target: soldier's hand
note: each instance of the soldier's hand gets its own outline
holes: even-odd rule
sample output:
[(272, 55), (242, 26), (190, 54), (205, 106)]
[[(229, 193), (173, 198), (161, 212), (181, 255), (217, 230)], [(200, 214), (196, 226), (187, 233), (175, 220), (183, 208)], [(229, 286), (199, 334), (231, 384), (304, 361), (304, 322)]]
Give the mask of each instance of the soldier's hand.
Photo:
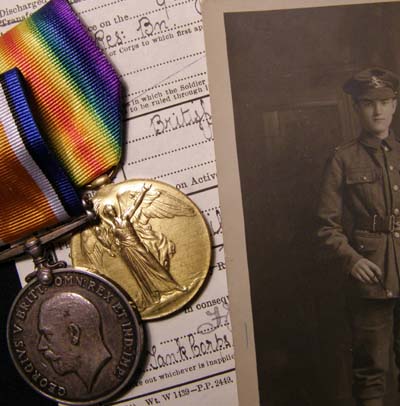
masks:
[(356, 279), (364, 283), (374, 284), (379, 282), (378, 278), (382, 278), (382, 271), (377, 265), (365, 258), (361, 258), (353, 267), (350, 273)]

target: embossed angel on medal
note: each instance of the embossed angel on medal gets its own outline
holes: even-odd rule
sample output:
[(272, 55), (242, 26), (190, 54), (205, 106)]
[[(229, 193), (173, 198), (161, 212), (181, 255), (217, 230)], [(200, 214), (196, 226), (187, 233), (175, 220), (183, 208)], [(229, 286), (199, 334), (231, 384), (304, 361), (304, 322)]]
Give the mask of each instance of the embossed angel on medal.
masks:
[[(36, 390), (48, 397), (66, 404), (88, 405), (102, 402), (113, 397), (131, 382), (137, 369), (143, 349), (143, 331), (138, 317), (127, 296), (120, 289), (103, 277), (81, 270), (66, 268), (61, 264), (49, 264), (39, 258), (41, 262), (36, 275), (16, 298), (10, 312), (8, 323), (8, 346), (15, 365), (25, 380)], [(34, 250), (38, 239), (32, 239), (28, 242)]]
[(206, 278), (210, 266), (211, 246), (209, 231), (201, 213), (191, 200), (175, 188), (159, 181), (145, 180), (132, 180), (117, 184), (111, 184), (101, 187), (93, 198), (93, 205), (100, 222), (76, 235), (71, 239), (71, 252), (73, 264), (79, 267), (84, 267), (111, 278), (123, 287), (135, 302), (143, 319), (153, 319), (165, 316), (178, 310), (190, 301), (200, 289)]

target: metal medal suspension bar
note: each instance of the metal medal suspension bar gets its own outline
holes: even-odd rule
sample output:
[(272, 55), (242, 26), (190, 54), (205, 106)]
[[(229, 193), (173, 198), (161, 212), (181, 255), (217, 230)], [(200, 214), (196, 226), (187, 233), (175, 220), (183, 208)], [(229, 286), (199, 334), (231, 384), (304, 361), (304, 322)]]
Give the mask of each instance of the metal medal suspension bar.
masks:
[(10, 353), (17, 368), (25, 380), (35, 389), (50, 398), (71, 404), (91, 404), (101, 402), (115, 395), (131, 380), (138, 365), (143, 346), (143, 332), (137, 315), (124, 293), (106, 279), (93, 273), (69, 268), (63, 263), (50, 264), (43, 254), (41, 245), (85, 223), (92, 215), (84, 213), (89, 204), (81, 200), (78, 191), (89, 184), (96, 184), (118, 165), (121, 155), (120, 83), (114, 70), (86, 32), (66, 0), (53, 0), (0, 38), (0, 179), (0, 261), (27, 252), (33, 256), (37, 273), (15, 299), (9, 318), (7, 336)]

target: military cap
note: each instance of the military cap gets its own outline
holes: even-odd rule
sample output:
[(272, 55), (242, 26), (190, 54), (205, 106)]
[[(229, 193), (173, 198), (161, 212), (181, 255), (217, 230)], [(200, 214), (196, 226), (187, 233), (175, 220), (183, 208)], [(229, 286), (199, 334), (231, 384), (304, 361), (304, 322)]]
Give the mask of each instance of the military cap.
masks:
[(391, 71), (381, 68), (368, 68), (353, 75), (350, 79), (346, 81), (343, 87), (343, 90), (357, 100), (363, 98), (372, 100), (377, 99), (393, 98), (397, 96), (399, 85), (399, 77)]

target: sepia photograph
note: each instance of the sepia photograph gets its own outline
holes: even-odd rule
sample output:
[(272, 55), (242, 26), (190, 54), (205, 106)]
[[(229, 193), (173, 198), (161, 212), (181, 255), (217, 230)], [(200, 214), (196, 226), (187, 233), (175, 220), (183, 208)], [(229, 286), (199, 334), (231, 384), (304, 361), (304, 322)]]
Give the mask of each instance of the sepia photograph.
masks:
[[(400, 69), (400, 2), (349, 3), (328, 1), (289, 2), (256, 1), (210, 2), (205, 1), (205, 26), (222, 211), (239, 384), (240, 400), (249, 396), (243, 383), (249, 373), (258, 381), (259, 404), (263, 406), (394, 406), (400, 403), (400, 115), (398, 104)], [(254, 341), (255, 364), (246, 358)]]

